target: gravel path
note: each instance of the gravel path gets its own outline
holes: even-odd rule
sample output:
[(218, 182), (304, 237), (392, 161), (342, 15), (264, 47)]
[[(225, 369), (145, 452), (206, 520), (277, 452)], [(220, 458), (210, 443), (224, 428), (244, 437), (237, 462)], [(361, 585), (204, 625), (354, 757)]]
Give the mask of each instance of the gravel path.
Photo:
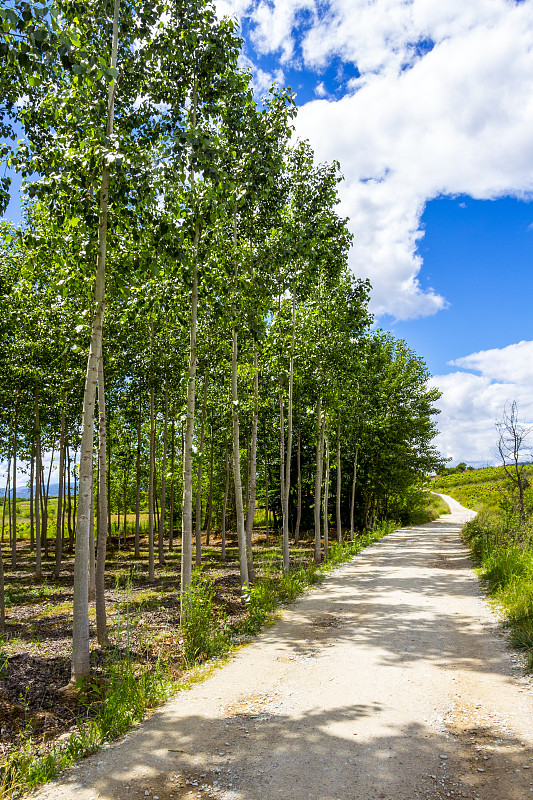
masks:
[(179, 695), (120, 741), (94, 755), (33, 795), (41, 799), (174, 800), (274, 800), (278, 798), (334, 800), (417, 800), (448, 797), (488, 800), (522, 800), (533, 795), (533, 697), (529, 678), (524, 678), (520, 659), (507, 648), (495, 617), (482, 595), (459, 535), (461, 524), (473, 514), (449, 499), (453, 513), (433, 523), (392, 534), (336, 570), (322, 584), (284, 612), (282, 619), (203, 683)]

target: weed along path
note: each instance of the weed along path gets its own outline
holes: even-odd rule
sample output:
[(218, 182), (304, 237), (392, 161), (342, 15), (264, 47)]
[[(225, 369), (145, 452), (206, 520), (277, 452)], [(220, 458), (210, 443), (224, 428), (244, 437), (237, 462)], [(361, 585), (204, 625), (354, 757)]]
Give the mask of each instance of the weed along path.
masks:
[(34, 794), (40, 800), (97, 800), (171, 800), (276, 800), (280, 798), (328, 800), (420, 800), (427, 798), (462, 798), (488, 800), (522, 800), (533, 796), (533, 691), (516, 656), (507, 647), (493, 614), (483, 598), (458, 531), (471, 513), (452, 501), (453, 513), (425, 526), (402, 530), (388, 536), (330, 574), (320, 586), (284, 612), (281, 620), (204, 682), (179, 695), (120, 741), (103, 749)]

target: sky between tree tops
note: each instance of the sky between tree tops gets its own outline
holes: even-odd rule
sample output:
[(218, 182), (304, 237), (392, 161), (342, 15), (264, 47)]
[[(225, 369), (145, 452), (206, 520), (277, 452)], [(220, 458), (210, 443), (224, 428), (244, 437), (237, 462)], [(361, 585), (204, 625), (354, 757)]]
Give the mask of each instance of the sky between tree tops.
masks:
[(245, 41), (243, 64), (252, 67), (258, 96), (274, 81), (293, 87), (299, 109), (295, 132), (311, 142), (319, 160), (339, 160), (346, 180), (341, 188), (342, 210), (355, 237), (350, 263), (356, 275), (369, 277), (373, 286), (372, 308), (380, 325), (391, 329), (424, 356), (442, 392), (439, 445), (445, 455), (479, 465), (495, 461), (496, 427), (506, 400), (518, 399), (521, 417), (533, 419), (533, 342), (530, 335), (531, 259), (533, 240), (533, 208), (529, 204), (533, 189), (533, 0), (312, 0), (218, 0), (218, 11), (238, 17)]

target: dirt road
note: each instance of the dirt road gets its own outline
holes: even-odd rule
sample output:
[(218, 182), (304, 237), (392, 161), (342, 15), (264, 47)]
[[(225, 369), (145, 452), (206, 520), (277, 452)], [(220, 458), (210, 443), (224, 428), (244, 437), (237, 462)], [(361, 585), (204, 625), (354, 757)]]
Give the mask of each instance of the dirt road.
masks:
[(524, 677), (518, 657), (508, 650), (493, 614), (484, 600), (458, 533), (469, 513), (452, 500), (453, 513), (434, 523), (394, 533), (331, 574), (323, 584), (285, 611), (281, 620), (202, 684), (180, 695), (121, 741), (101, 751), (35, 794), (42, 800), (143, 799), (276, 800), (280, 798), (334, 800), (421, 800), (425, 798), (463, 798), (487, 800), (522, 800), (533, 796), (533, 697), (530, 680)]

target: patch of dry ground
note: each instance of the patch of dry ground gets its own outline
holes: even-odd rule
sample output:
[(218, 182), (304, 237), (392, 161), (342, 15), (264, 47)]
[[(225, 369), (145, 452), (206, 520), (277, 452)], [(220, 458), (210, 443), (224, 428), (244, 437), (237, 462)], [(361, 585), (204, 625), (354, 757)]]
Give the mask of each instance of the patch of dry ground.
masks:
[(530, 680), (523, 676), (519, 658), (508, 649), (496, 619), (482, 596), (458, 532), (469, 513), (453, 502), (453, 514), (436, 522), (392, 534), (332, 573), (322, 585), (283, 613), (282, 619), (202, 684), (184, 692), (125, 737), (69, 771), (34, 795), (41, 800), (144, 800), (272, 800), (289, 797), (298, 800), (440, 800), (446, 798), (473, 800), (522, 800), (533, 795), (533, 700)]

